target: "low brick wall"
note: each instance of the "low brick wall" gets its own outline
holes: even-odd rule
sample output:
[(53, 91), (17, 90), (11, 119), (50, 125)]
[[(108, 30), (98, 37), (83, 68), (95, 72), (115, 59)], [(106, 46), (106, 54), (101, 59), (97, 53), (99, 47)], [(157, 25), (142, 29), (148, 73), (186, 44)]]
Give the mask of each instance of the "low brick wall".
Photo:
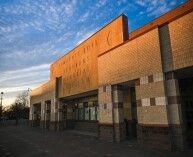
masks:
[(99, 124), (99, 139), (102, 140), (113, 142), (114, 138), (113, 131), (113, 123), (112, 125), (110, 124)]
[(49, 129), (55, 131), (57, 130), (57, 122), (50, 122), (50, 126)]
[(32, 127), (40, 126), (40, 121), (36, 120), (29, 120), (29, 126)]
[(90, 131), (91, 132), (98, 133), (98, 121), (73, 121), (73, 128), (77, 130)]
[(161, 149), (171, 150), (171, 141), (170, 128), (166, 126), (146, 126), (138, 125), (137, 128), (137, 137), (139, 142), (147, 146), (156, 148)]

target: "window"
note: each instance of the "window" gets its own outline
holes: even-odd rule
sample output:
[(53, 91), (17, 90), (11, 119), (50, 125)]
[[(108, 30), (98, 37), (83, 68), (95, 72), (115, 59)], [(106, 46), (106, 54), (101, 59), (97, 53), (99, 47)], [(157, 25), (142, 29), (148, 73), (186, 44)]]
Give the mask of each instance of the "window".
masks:
[(75, 109), (75, 120), (78, 120), (79, 119), (78, 114), (78, 109)]
[(98, 108), (98, 103), (96, 102), (83, 102), (85, 103), (81, 103), (75, 104), (75, 120), (98, 120), (97, 112)]
[(96, 120), (97, 119), (96, 116), (96, 107), (90, 107), (90, 119), (92, 120)]
[(67, 105), (63, 104), (62, 107), (62, 119), (65, 120), (67, 119)]
[(89, 107), (85, 107), (87, 108), (84, 108), (85, 112), (85, 120), (89, 120), (90, 118)]
[(84, 120), (84, 109), (83, 108), (79, 108), (78, 111), (78, 119), (80, 120)]

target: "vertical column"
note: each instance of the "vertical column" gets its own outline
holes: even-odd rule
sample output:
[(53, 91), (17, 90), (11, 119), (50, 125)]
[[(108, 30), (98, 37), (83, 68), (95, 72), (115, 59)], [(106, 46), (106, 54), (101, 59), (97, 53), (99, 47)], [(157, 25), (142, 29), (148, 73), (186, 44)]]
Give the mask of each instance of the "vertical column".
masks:
[(120, 142), (126, 139), (126, 133), (124, 121), (123, 108), (123, 95), (122, 86), (118, 85), (114, 85), (116, 86), (113, 86), (113, 91), (112, 95), (113, 103), (113, 114), (114, 128), (114, 132), (115, 140), (116, 142)]
[(51, 101), (46, 101), (45, 104), (45, 128), (48, 129), (49, 129), (50, 123), (50, 118), (51, 114), (50, 116), (51, 112)]
[(67, 114), (67, 118), (66, 116), (67, 120), (67, 127), (69, 128), (73, 128), (73, 110), (74, 104), (75, 103), (71, 102), (67, 105), (67, 112), (66, 110)]
[(155, 73), (155, 74), (144, 76), (136, 80), (136, 89), (137, 109), (138, 121), (137, 132), (137, 136), (138, 140), (144, 144), (154, 147), (165, 149), (171, 149), (170, 130), (168, 122), (167, 107), (167, 99), (165, 91), (164, 80), (164, 74), (162, 73)]
[(118, 142), (125, 140), (126, 136), (125, 129), (123, 111), (123, 96), (121, 86), (117, 85), (113, 86), (109, 85), (107, 85), (99, 88), (99, 111), (98, 109), (99, 115), (99, 138), (103, 140)]
[(166, 93), (168, 100), (168, 104), (167, 108), (168, 114), (168, 119), (170, 127), (171, 135), (172, 147), (177, 150), (179, 149), (183, 149), (182, 150), (186, 147), (187, 143), (186, 137), (185, 134), (185, 127), (183, 123), (182, 114), (182, 108), (181, 104), (180, 99), (179, 87), (177, 78), (175, 72), (169, 72), (165, 74), (165, 85)]
[(35, 105), (33, 105), (33, 113), (32, 117), (33, 117), (32, 123), (32, 127), (37, 126), (37, 106)]
[(52, 99), (51, 102), (51, 113), (50, 126), (50, 130), (57, 130), (57, 126), (58, 116), (57, 117), (58, 113), (58, 99), (56, 98), (54, 99)]
[(168, 121), (170, 128), (171, 140), (172, 148), (175, 149), (184, 149), (185, 146), (186, 148), (187, 142), (186, 144), (185, 127), (183, 124), (182, 117), (182, 113), (180, 99), (179, 88), (178, 81), (174, 72), (172, 72), (174, 68), (174, 61), (172, 53), (171, 41), (170, 32), (168, 24), (166, 24), (161, 26), (158, 28), (159, 34), (160, 46), (161, 54), (163, 71), (168, 73), (165, 73), (165, 89), (167, 100), (168, 105), (167, 106)]
[(34, 112), (33, 103), (32, 105), (30, 101), (30, 105), (29, 118), (29, 127), (30, 125), (32, 128), (33, 124), (32, 126), (33, 120), (33, 116)]
[(127, 88), (123, 89), (123, 103), (124, 119), (126, 134), (126, 136), (131, 137), (136, 137), (136, 126), (137, 116), (136, 103), (135, 90), (131, 87), (129, 88)]
[(58, 131), (66, 129), (66, 119), (64, 119), (64, 114), (63, 116), (64, 112), (64, 105), (60, 99), (58, 102), (58, 118), (57, 129)]
[(40, 126), (41, 129), (45, 129), (45, 110), (46, 102), (44, 101), (42, 101), (41, 106), (41, 113)]
[(111, 85), (104, 85), (106, 86), (101, 86), (99, 89), (98, 97), (99, 107), (98, 113), (99, 115), (99, 139), (104, 140), (110, 141), (114, 141), (114, 134), (113, 117), (113, 113), (112, 109), (113, 105), (112, 100), (112, 89)]

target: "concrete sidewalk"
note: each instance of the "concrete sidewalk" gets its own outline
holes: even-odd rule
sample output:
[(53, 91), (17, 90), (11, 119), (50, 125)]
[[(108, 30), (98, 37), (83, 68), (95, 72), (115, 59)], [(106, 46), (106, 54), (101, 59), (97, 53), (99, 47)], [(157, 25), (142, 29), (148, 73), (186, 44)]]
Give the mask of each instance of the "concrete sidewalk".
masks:
[(172, 152), (153, 149), (139, 145), (137, 142), (131, 141), (132, 142), (127, 141), (120, 144), (112, 143), (101, 141), (91, 136), (75, 133), (68, 131), (57, 132), (45, 130), (42, 130), (38, 128), (32, 128), (22, 125), (17, 126), (4, 126), (0, 127), (0, 156), (2, 157), (6, 156), (21, 157), (45, 157), (105, 157), (164, 157), (183, 157), (181, 156), (189, 157), (193, 157), (193, 150), (179, 151)]

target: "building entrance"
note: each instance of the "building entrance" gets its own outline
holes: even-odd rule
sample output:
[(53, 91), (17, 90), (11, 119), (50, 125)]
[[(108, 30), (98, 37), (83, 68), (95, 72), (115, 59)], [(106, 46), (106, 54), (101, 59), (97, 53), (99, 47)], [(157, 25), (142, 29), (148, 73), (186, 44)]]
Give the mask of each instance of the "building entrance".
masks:
[(61, 99), (61, 100), (63, 103), (62, 111), (63, 121), (64, 122), (66, 123), (66, 128), (69, 129), (79, 130), (84, 131), (98, 133), (98, 100), (97, 91), (95, 91), (91, 93), (87, 93), (80, 95), (78, 95), (71, 97)]
[(137, 113), (136, 102), (136, 98), (135, 87), (127, 86), (123, 86), (123, 109), (124, 119), (126, 134), (126, 138), (129, 139), (136, 139), (137, 135), (137, 131), (136, 127), (137, 123)]
[(37, 103), (39, 104), (34, 104), (33, 109), (34, 107), (34, 116), (33, 114), (34, 118), (33, 116), (34, 124), (32, 125), (36, 126), (40, 126), (41, 114), (41, 103)]
[(187, 137), (188, 143), (189, 146), (193, 146), (193, 77), (191, 78), (181, 79), (179, 82), (180, 88), (181, 100), (183, 112), (183, 115), (184, 123), (186, 126)]
[(45, 112), (44, 116), (46, 117), (44, 117), (45, 123), (45, 128), (48, 129), (49, 129), (50, 125), (50, 121), (51, 107), (51, 100), (49, 100), (45, 102)]
[(65, 102), (63, 102), (60, 110), (61, 114), (61, 124), (60, 125), (64, 128), (62, 129), (66, 129), (68, 125), (67, 120), (67, 103)]

